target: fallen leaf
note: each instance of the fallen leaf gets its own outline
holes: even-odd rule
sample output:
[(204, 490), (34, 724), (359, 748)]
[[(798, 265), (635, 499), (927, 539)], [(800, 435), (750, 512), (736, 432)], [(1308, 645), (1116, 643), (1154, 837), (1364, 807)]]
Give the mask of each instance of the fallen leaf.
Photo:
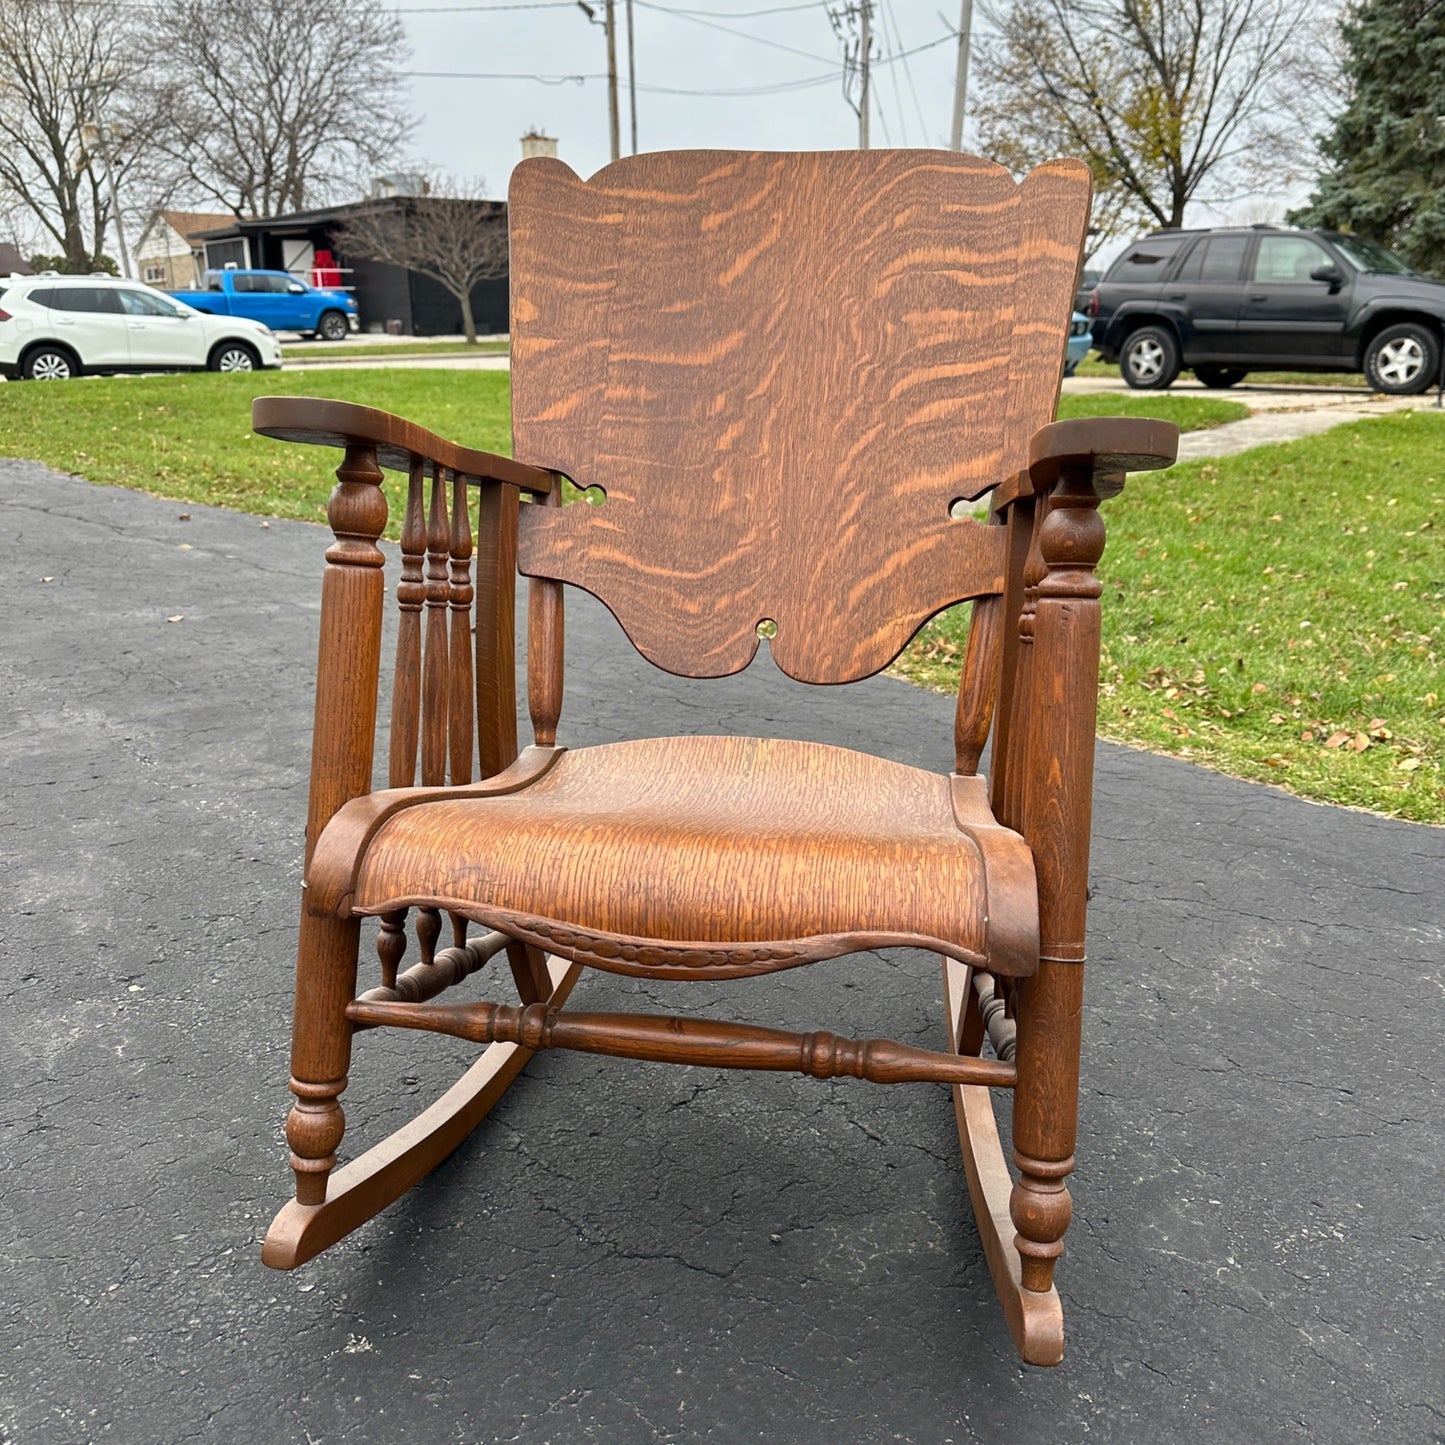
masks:
[(184, 619), (184, 614), (177, 614), (172, 616), (171, 616), (166, 619), (168, 623), (176, 623)]
[(49, 583), (54, 580), (54, 576), (45, 576), (40, 579), (42, 583)]
[(262, 520), (259, 525), (263, 529), (269, 529), (269, 521)]
[(1267, 692), (1268, 688), (1266, 684), (1261, 683), (1257, 683), (1252, 686), (1251, 691), (1252, 695), (1259, 695)]
[(1408, 757), (1400, 762), (1397, 766), (1400, 771), (1412, 772), (1421, 766), (1421, 759), (1417, 757)]
[(190, 513), (182, 513), (177, 515), (177, 520), (185, 522), (190, 520)]
[(1351, 750), (1357, 753), (1361, 753), (1370, 747), (1370, 738), (1364, 733), (1356, 733), (1348, 744)]
[(1336, 749), (1342, 746), (1345, 742), (1349, 740), (1349, 734), (1344, 731), (1335, 731), (1325, 742), (1326, 748)]

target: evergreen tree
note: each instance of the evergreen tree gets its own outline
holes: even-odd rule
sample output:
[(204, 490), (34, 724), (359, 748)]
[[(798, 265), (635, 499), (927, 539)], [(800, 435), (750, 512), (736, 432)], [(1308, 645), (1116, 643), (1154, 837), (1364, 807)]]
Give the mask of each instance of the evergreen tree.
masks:
[(1445, 272), (1445, 0), (1361, 0), (1341, 23), (1350, 100), (1320, 144), (1327, 166), (1308, 205), (1290, 214), (1290, 222), (1350, 231), (1390, 247), (1419, 271)]

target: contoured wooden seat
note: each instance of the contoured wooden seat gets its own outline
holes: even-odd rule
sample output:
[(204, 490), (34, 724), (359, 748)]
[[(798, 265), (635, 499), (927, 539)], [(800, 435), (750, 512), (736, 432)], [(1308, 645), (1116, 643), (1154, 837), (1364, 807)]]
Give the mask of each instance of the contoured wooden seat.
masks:
[(514, 776), (526, 785), (496, 796), (380, 794), (347, 806), (312, 863), (309, 886), (314, 905), (378, 916), (415, 906), (437, 906), (523, 941), (611, 971), (656, 976), (719, 978), (773, 971), (861, 949), (918, 946), (1012, 977), (1033, 972), (1037, 958), (1037, 907), (1030, 853), (1020, 837), (994, 823), (976, 779), (951, 779), (841, 748), (793, 741), (688, 736), (641, 740), (571, 752), (528, 750)]
[[(574, 1048), (632, 1058), (952, 1086), (978, 1227), (1017, 1348), (1036, 1364), (1062, 1357), (1062, 1315), (1052, 1276), (1070, 1214), (1079, 1042), (1103, 527), (1096, 508), (1129, 470), (1168, 465), (1178, 436), (1167, 424), (1118, 420), (1051, 424), (1091, 191), (1085, 167), (1056, 161), (1017, 184), (1000, 168), (966, 155), (914, 151), (787, 154), (697, 152), (630, 157), (584, 182), (556, 160), (529, 160), (515, 170), (510, 197), (514, 460), (470, 450), (364, 406), (264, 397), (253, 408), (260, 433), (343, 448), (327, 550), (288, 1123), (296, 1196), (274, 1220), (262, 1257), (279, 1268), (301, 1264), (400, 1196), (465, 1137), (538, 1048)], [(818, 744), (741, 738), (650, 738), (570, 752), (560, 745), (564, 583), (595, 593), (647, 659), (685, 677), (724, 677), (748, 666), (764, 633), (782, 670), (810, 684), (843, 684), (879, 672), (940, 609), (974, 599), (949, 776)], [(948, 1006), (939, 1050), (687, 1018), (583, 1013), (563, 1006), (585, 966), (667, 980), (757, 975), (894, 943), (942, 953)], [(456, 1086), (392, 1138), (337, 1168), (353, 1034), (382, 1025), (437, 1032), (487, 1045)], [(386, 790), (372, 793), (387, 513), (381, 468), (407, 473)], [(527, 691), (534, 745), (517, 750), (512, 604), (517, 573), (529, 577)], [(505, 955), (519, 1003), (431, 1001)], [(378, 915), (379, 984), (357, 994), (361, 922)], [(991, 1110), (991, 1087), (1015, 1089), (1011, 1174)], [(567, 506), (566, 478), (601, 501)], [(992, 777), (975, 771), (992, 734)], [(964, 505), (989, 495), (986, 522)]]

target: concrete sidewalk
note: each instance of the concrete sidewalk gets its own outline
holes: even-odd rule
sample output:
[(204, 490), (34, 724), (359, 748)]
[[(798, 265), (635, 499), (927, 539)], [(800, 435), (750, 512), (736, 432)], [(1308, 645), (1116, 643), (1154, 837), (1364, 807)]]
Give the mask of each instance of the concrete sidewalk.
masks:
[[(1021, 1369), (994, 1299), (971, 1218), (947, 1093), (541, 1055), (472, 1139), (413, 1193), (324, 1258), (284, 1276), (259, 1265), (258, 1240), (289, 1185), (281, 1130), (323, 531), (99, 488), (28, 463), (0, 462), (5, 590), (0, 1056), (4, 1061), (0, 1442), (246, 1442), (727, 1442), (1439, 1442), (1445, 1425), (1441, 1362), (1441, 893), (1445, 832), (1311, 805), (1164, 758), (1103, 746), (1099, 755), (1090, 969), (1074, 1222), (1059, 1275), (1070, 1343), (1058, 1370)], [(938, 769), (949, 767), (953, 703), (884, 677), (844, 690), (802, 688), (761, 661), (736, 680), (690, 684), (648, 668), (597, 604), (570, 592), (565, 742), (582, 744), (641, 733), (732, 731), (825, 738)], [(935, 959), (891, 952), (690, 991), (593, 975), (577, 989), (579, 1007), (651, 1007), (940, 1043), (942, 1003)], [(470, 1049), (449, 1038), (370, 1034), (359, 1041), (347, 1102), (352, 1150), (400, 1124), (460, 1073)]]

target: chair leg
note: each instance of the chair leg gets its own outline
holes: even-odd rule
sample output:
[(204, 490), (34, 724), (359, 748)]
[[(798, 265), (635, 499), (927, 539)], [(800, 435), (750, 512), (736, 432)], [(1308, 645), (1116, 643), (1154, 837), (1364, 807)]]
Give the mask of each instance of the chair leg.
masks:
[(326, 1198), (327, 1184), (345, 1128), (345, 1117), (338, 1099), (347, 1084), (353, 1030), (344, 1011), (355, 995), (360, 929), (360, 918), (344, 920), (314, 917), (303, 911), (299, 940), (290, 1087), (297, 1100), (288, 1117), (286, 1131), (296, 1183), (295, 1196), (300, 1205), (320, 1205)]
[[(1063, 1354), (1063, 1311), (1056, 1291), (1038, 1292), (1024, 1287), (1009, 1205), (1013, 1181), (1004, 1155), (990, 1089), (967, 1085), (953, 1087), (958, 1130), (970, 1195), (988, 1266), (1016, 1348), (1025, 1362), (1037, 1365), (1059, 1364)], [(985, 1033), (973, 991), (970, 970), (955, 960), (943, 959), (946, 1013), (950, 1042), (959, 1052), (978, 1053)]]
[(1014, 1160), (1020, 1174), (1011, 1194), (1010, 1214), (1017, 1233), (1015, 1245), (1020, 1256), (1023, 1288), (1040, 1294), (1052, 1291), (1054, 1266), (1063, 1249), (1063, 1238), (1071, 1218), (1072, 1202), (1064, 1181), (1073, 1168), (1077, 1115), (1083, 972), (1082, 963), (1042, 960), (1037, 974), (1026, 981), (1018, 1017), (1017, 1080), (1013, 1128)]
[[(455, 1150), (490, 1111), (533, 1055), (531, 1050), (512, 1043), (492, 1043), (448, 1091), (416, 1117), (358, 1157), (332, 1172), (345, 1121), (337, 1098), (345, 1087), (352, 1029), (344, 1014), (355, 993), (359, 921), (305, 920), (302, 929), (303, 971), (298, 981), (292, 1087), (298, 1099), (287, 1125), (297, 1183), (296, 1197), (276, 1214), (262, 1247), (262, 1263), (278, 1269), (293, 1269), (331, 1246), (391, 1204)], [(547, 984), (543, 1001), (558, 1007), (566, 1000), (583, 967), (548, 956), (544, 961)]]

